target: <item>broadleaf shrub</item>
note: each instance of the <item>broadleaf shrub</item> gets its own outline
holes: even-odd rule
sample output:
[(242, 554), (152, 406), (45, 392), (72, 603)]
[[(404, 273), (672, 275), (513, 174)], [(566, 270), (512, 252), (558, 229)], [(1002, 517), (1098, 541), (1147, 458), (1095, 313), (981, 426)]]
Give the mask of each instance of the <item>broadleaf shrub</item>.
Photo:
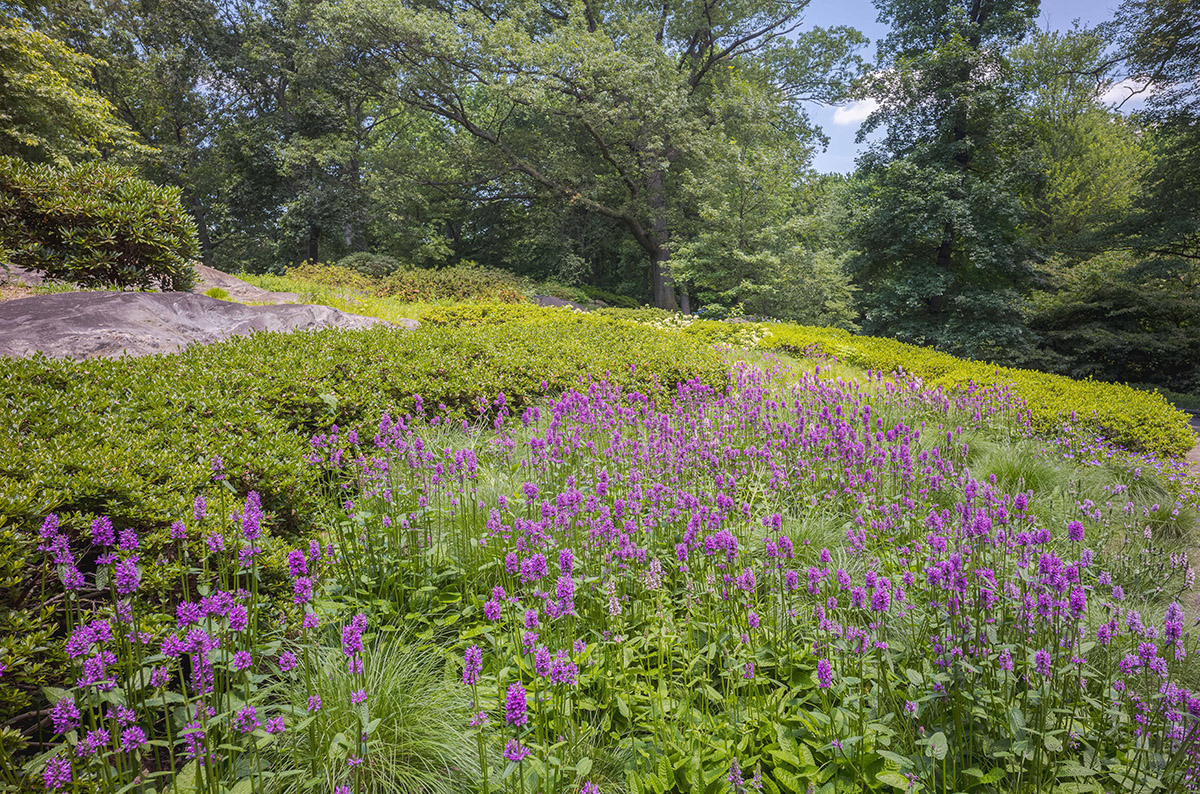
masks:
[(337, 262), (337, 267), (349, 269), (370, 277), (383, 277), (404, 269), (404, 265), (398, 260), (391, 256), (367, 252), (358, 252), (347, 256)]
[(158, 288), (165, 291), (191, 289), (195, 273), (190, 263), (199, 248), (195, 223), (181, 204), (179, 188), (159, 186), (134, 176), (131, 170), (99, 162), (57, 168), (0, 156), (0, 245), (10, 262), (52, 278), (91, 287), (113, 285), (123, 288)]

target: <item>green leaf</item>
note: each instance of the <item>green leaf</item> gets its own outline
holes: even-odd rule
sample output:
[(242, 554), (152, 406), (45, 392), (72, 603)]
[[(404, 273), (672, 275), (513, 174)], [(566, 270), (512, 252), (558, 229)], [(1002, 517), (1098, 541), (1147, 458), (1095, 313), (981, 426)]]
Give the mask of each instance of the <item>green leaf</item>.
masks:
[(876, 774), (876, 780), (881, 783), (903, 791), (908, 791), (910, 784), (909, 779), (897, 772), (889, 770), (885, 770)]
[(948, 742), (945, 733), (940, 731), (931, 736), (928, 742), (929, 751), (936, 760), (942, 760), (948, 755)]

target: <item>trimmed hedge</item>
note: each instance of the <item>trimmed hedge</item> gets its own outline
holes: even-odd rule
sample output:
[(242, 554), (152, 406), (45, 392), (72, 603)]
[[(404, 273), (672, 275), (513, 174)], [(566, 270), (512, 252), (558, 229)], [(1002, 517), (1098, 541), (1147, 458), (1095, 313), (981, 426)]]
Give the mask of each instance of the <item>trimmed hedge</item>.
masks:
[(191, 262), (198, 250), (196, 224), (181, 204), (179, 188), (160, 187), (134, 176), (131, 170), (99, 162), (57, 168), (0, 156), (0, 244), (10, 262), (53, 278), (89, 287), (108, 286), (189, 290), (195, 277)]
[(45, 359), (0, 359), (0, 399), (4, 407), (0, 436), (0, 521), (33, 530), (45, 514), (109, 514), (118, 525), (147, 530), (164, 528), (190, 508), (191, 500), (210, 475), (210, 458), (221, 456), (235, 491), (257, 489), (285, 532), (303, 530), (320, 505), (315, 469), (303, 462), (310, 436), (335, 423), (372, 437), (382, 411), (411, 412), (418, 393), (429, 411), (444, 403), (451, 418), (478, 418), (478, 399), (504, 392), (508, 405), (518, 409), (542, 396), (542, 381), (552, 393), (576, 384), (580, 376), (603, 377), (654, 396), (669, 397), (677, 383), (697, 377), (718, 387), (728, 380), (722, 360), (701, 341), (608, 319), (559, 310), (526, 309), (498, 324), (426, 326), (411, 333), (382, 326), (364, 331), (331, 330), (285, 334), (262, 333), (208, 346), (196, 346), (176, 355), (79, 362)]
[[(770, 335), (761, 341), (759, 347), (801, 353), (814, 348), (855, 366), (886, 372), (900, 370), (922, 378), (929, 386), (940, 386), (952, 392), (975, 385), (1006, 384), (1027, 403), (1034, 431), (1046, 434), (1055, 434), (1065, 421), (1098, 434), (1130, 450), (1164, 456), (1182, 456), (1196, 443), (1187, 415), (1170, 404), (1163, 396), (1122, 385), (1089, 380), (1075, 380), (1059, 375), (965, 360), (930, 349), (877, 337), (856, 336), (838, 329), (769, 324)], [(705, 337), (707, 323), (695, 323), (687, 331)]]

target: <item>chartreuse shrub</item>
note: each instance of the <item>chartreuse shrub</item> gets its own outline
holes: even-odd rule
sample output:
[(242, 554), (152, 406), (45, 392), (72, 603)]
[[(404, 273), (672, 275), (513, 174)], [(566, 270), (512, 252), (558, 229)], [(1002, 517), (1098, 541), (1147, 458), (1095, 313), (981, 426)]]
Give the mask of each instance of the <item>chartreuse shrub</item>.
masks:
[(88, 286), (107, 286), (188, 290), (195, 276), (190, 261), (198, 250), (196, 225), (181, 203), (179, 189), (158, 186), (134, 176), (133, 171), (98, 161), (61, 168), (0, 156), (0, 244), (10, 262), (52, 278)]

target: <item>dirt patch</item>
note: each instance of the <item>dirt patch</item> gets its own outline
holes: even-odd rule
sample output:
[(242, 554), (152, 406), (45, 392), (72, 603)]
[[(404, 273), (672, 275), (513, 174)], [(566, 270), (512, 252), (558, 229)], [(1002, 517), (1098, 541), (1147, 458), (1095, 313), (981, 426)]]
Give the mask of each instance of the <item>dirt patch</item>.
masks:
[(0, 286), (0, 302), (23, 298), (32, 296), (34, 292), (32, 288), (23, 284), (17, 283), (2, 283)]

